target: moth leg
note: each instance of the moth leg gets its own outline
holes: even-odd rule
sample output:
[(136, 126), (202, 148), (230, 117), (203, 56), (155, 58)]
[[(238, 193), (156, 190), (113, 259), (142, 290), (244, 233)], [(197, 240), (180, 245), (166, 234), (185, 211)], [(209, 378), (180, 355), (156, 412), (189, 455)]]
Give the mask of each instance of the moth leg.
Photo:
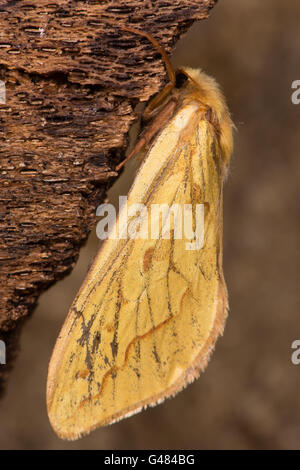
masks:
[(157, 133), (160, 129), (164, 127), (166, 123), (172, 116), (174, 112), (177, 105), (177, 101), (175, 98), (171, 98), (167, 103), (161, 110), (158, 115), (154, 118), (152, 122), (142, 134), (140, 138), (133, 149), (129, 154), (114, 170), (119, 171), (129, 159), (130, 159), (152, 140), (152, 139)]
[(158, 107), (160, 107), (170, 93), (174, 87), (173, 83), (169, 82), (150, 102), (146, 108), (143, 113), (143, 119), (148, 120), (152, 117), (154, 112), (156, 112)]

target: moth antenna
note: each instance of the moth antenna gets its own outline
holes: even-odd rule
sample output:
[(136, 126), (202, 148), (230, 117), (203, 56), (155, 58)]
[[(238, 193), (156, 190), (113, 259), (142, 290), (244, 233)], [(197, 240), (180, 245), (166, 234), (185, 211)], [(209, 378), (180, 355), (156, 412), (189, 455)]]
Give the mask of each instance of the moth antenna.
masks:
[(146, 38), (151, 42), (161, 55), (166, 67), (170, 82), (175, 86), (176, 81), (175, 76), (175, 71), (165, 50), (154, 37), (152, 37), (149, 33), (138, 30), (130, 27), (124, 26), (122, 26), (121, 29), (142, 36)]

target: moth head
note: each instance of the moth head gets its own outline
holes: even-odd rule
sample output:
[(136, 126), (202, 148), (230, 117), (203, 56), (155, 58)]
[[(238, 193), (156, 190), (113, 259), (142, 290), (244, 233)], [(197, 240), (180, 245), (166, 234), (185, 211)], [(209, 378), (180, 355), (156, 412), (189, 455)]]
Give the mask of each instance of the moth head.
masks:
[(175, 71), (167, 54), (163, 47), (149, 33), (137, 30), (133, 28), (123, 26), (122, 29), (129, 32), (142, 36), (149, 40), (161, 55), (165, 65), (169, 80), (169, 82), (162, 91), (151, 100), (144, 113), (145, 121), (157, 114), (168, 100), (173, 98), (177, 101), (188, 101), (195, 100), (211, 109), (217, 118), (220, 137), (220, 144), (223, 151), (225, 161), (228, 161), (233, 149), (232, 129), (235, 127), (230, 117), (230, 114), (223, 94), (219, 86), (215, 80), (200, 69), (195, 69), (187, 67), (183, 67)]
[(181, 89), (187, 89), (190, 94), (193, 90), (202, 103), (206, 104), (214, 109), (217, 113), (226, 107), (225, 99), (221, 90), (218, 84), (213, 77), (209, 76), (200, 69), (196, 69), (188, 67), (177, 69), (176, 74), (176, 80), (178, 76), (178, 82)]
[(175, 90), (179, 90), (183, 97), (194, 100), (199, 101), (203, 104), (213, 109), (220, 121), (224, 113), (228, 113), (228, 109), (222, 92), (218, 84), (213, 77), (209, 76), (200, 69), (196, 69), (188, 67), (183, 67), (175, 71)]

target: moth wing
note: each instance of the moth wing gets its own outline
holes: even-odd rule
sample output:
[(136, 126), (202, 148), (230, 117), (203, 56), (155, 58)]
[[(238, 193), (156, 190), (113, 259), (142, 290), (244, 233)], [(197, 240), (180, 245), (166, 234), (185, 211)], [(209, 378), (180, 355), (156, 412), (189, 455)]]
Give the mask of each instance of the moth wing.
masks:
[[(138, 411), (145, 406), (154, 404), (177, 392), (194, 379), (205, 367), (218, 335), (222, 332), (227, 310), (227, 295), (221, 267), (222, 207), (222, 178), (219, 166), (221, 158), (218, 142), (213, 127), (198, 110), (197, 104), (183, 106), (159, 135), (143, 163), (128, 197), (128, 205), (143, 203), (147, 209), (146, 213), (129, 217), (129, 230), (138, 225), (142, 233), (149, 232), (151, 225), (150, 215), (154, 204), (176, 204), (183, 209), (190, 204), (205, 204), (204, 245), (202, 249), (187, 249), (192, 240), (176, 238), (175, 222), (170, 219), (170, 238), (163, 238), (161, 231), (158, 239), (106, 239), (69, 313), (56, 344), (49, 367), (47, 396), (48, 414), (53, 427), (59, 436), (68, 439), (75, 439), (99, 426), (108, 424)], [(161, 222), (165, 236), (169, 224)], [(196, 221), (194, 214), (192, 221), (194, 228)], [(122, 211), (118, 221), (125, 215)]]

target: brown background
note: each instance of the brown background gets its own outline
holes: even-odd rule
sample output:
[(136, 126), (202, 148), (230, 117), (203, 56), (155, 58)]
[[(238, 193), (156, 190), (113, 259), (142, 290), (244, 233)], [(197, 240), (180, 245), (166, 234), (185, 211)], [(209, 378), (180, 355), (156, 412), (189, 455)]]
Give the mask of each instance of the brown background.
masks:
[[(261, 0), (227, 0), (219, 2), (208, 21), (195, 24), (179, 44), (173, 59), (174, 64), (201, 67), (220, 82), (225, 92), (237, 128), (235, 149), (229, 177), (225, 187), (224, 216), (224, 267), (230, 298), (230, 313), (224, 336), (219, 342), (206, 372), (194, 383), (172, 400), (110, 427), (97, 430), (87, 437), (72, 443), (61, 441), (53, 433), (48, 422), (45, 407), (45, 388), (48, 362), (54, 342), (73, 298), (97, 249), (98, 242), (93, 232), (86, 247), (82, 249), (80, 260), (70, 276), (53, 287), (41, 297), (38, 308), (22, 333), (21, 353), (9, 381), (6, 396), (0, 404), (0, 449), (151, 449), (176, 448), (183, 449), (230, 448), (253, 449), (270, 448), (277, 449), (300, 448), (300, 368), (291, 363), (291, 342), (300, 338), (299, 305), (299, 197), (297, 189), (300, 170), (299, 150), (300, 146), (299, 127), (300, 106), (291, 104), (291, 82), (300, 78), (299, 63), (299, 28), (300, 6), (299, 1)], [(130, 168), (109, 194), (112, 199), (128, 190)]]

